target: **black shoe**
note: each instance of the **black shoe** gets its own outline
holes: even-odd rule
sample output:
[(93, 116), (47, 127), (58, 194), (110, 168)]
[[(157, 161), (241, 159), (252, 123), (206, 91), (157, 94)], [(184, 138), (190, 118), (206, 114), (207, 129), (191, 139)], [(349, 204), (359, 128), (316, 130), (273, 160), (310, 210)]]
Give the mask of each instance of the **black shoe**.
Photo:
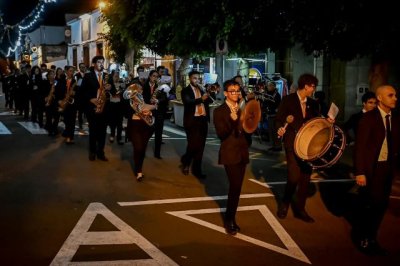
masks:
[(90, 161), (94, 161), (96, 157), (94, 153), (90, 153), (89, 155), (89, 159)]
[(154, 155), (154, 157), (158, 159), (162, 159), (163, 158), (159, 155)]
[(107, 157), (104, 156), (106, 155), (98, 155), (97, 158), (102, 161), (109, 161)]
[(286, 217), (288, 212), (289, 204), (290, 203), (281, 203), (279, 206), (277, 213), (277, 216), (281, 219), (287, 218)]
[(234, 222), (233, 220), (234, 226), (235, 227), (237, 232), (240, 232), (240, 228), (237, 224), (235, 220)]
[(235, 223), (232, 221), (226, 221), (224, 225), (226, 233), (234, 236), (235, 235), (236, 235), (239, 230), (237, 229), (241, 229), (236, 225), (235, 227)]
[(385, 249), (381, 246), (380, 245), (375, 239), (373, 242), (372, 240), (373, 253), (378, 256), (385, 256), (389, 255), (389, 254), (388, 250)]
[(294, 213), (294, 217), (295, 217), (308, 223), (313, 223), (315, 222), (313, 218), (308, 215), (306, 211), (299, 211)]
[(372, 256), (377, 255), (378, 252), (379, 254), (379, 251), (383, 250), (376, 241), (372, 240), (368, 238), (362, 238), (358, 240), (355, 242), (357, 249), (361, 252), (366, 255)]
[(187, 175), (189, 175), (189, 166), (180, 165), (179, 167), (181, 170), (182, 174)]

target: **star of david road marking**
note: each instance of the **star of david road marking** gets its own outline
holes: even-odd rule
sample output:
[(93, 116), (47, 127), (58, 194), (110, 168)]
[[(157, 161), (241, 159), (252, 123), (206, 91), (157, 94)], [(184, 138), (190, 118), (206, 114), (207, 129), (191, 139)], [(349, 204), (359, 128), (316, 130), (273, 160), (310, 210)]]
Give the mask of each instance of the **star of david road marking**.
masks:
[[(246, 206), (238, 207), (237, 211), (249, 211), (258, 210), (262, 214), (265, 219), (270, 225), (284, 245), (285, 245), (286, 249), (251, 237), (245, 235), (241, 233), (237, 233), (234, 237), (242, 240), (265, 248), (296, 259), (306, 263), (311, 264), (309, 260), (290, 236), (285, 230), (282, 226), (273, 215), (266, 205), (257, 205), (255, 206)], [(214, 208), (212, 209), (202, 209), (181, 211), (177, 211), (167, 212), (169, 214), (180, 218), (203, 226), (217, 231), (226, 234), (224, 228), (197, 218), (191, 216), (189, 215), (204, 214), (225, 212), (225, 208)]]
[[(86, 210), (76, 225), (51, 263), (50, 266), (61, 265), (96, 265), (105, 266), (128, 265), (147, 265), (174, 266), (178, 265), (158, 249), (144, 237), (123, 221), (114, 214), (101, 203), (91, 203)], [(138, 246), (152, 258), (150, 259), (125, 260), (105, 261), (72, 261), (75, 254), (81, 245), (124, 245), (135, 244)], [(93, 232), (89, 230), (97, 215), (101, 215), (114, 225), (120, 231), (109, 231)]]
[(1, 122), (0, 123), (0, 135), (5, 135), (12, 134), (5, 125)]
[[(284, 245), (285, 245), (286, 249), (245, 235), (240, 233), (235, 236), (239, 239), (265, 248), (296, 259), (306, 263), (312, 264), (309, 260), (271, 212), (266, 205), (258, 205), (254, 206), (248, 206), (238, 207), (238, 211), (248, 211), (259, 210), (265, 219), (270, 225)], [(206, 227), (225, 234), (225, 229), (222, 227), (191, 216), (189, 215), (199, 214), (218, 213), (225, 212), (225, 208), (215, 208), (211, 209), (190, 210), (165, 212), (169, 214), (180, 218)], [(184, 203), (191, 202), (210, 201), (223, 200), (227, 199), (227, 195), (223, 196), (203, 197), (156, 200), (129, 202), (117, 202), (121, 206), (136, 206), (161, 204)], [(239, 198), (250, 198), (273, 197), (275, 196), (270, 193), (260, 193), (258, 194), (242, 194)]]

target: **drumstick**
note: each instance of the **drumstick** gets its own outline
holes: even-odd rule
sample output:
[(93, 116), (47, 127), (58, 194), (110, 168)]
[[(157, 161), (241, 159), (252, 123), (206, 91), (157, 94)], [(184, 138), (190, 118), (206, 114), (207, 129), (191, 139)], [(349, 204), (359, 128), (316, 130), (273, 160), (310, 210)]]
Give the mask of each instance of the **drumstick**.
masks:
[[(284, 125), (283, 129), (286, 129), (288, 125), (289, 124), (293, 122), (294, 120), (294, 116), (292, 115), (288, 115), (286, 119), (286, 121)], [(278, 138), (281, 138), (281, 136), (278, 136)]]

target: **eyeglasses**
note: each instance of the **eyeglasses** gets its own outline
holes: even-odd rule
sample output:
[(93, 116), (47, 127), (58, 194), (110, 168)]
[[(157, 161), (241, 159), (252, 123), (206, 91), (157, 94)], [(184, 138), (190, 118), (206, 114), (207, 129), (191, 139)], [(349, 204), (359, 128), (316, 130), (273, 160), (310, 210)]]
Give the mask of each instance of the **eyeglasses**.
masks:
[(240, 90), (236, 91), (234, 90), (230, 90), (232, 91), (226, 91), (232, 95), (240, 95), (241, 93), (241, 91)]

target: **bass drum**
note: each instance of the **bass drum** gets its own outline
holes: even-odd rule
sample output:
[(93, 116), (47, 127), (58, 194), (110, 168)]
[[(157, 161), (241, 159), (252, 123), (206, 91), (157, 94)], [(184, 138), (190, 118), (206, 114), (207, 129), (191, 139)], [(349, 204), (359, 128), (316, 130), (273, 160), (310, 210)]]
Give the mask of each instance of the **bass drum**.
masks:
[(345, 135), (339, 127), (329, 122), (324, 118), (315, 118), (310, 120), (301, 127), (295, 138), (294, 146), (294, 150), (297, 156), (304, 161), (308, 162), (312, 167), (314, 169), (330, 167), (339, 160), (344, 150), (346, 143)]

